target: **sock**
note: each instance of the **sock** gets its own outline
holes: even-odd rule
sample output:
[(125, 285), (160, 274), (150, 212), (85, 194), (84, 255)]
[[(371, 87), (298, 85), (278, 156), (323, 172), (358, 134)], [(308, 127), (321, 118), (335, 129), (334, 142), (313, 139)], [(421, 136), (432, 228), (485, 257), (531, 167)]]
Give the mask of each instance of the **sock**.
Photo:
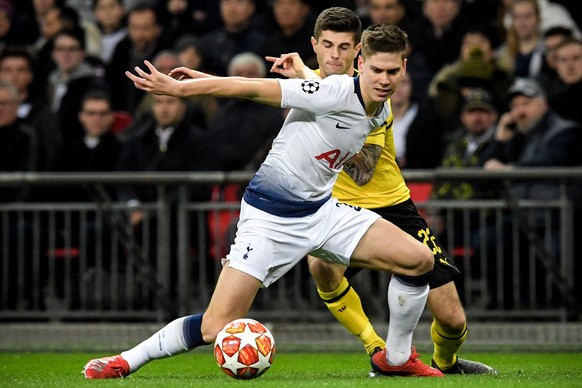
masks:
[(153, 335), (130, 350), (121, 353), (122, 358), (126, 360), (130, 367), (130, 372), (134, 372), (151, 360), (163, 358), (179, 354), (199, 346), (207, 344), (202, 340), (201, 326), (203, 314), (197, 314), (176, 319), (168, 324)]
[(421, 286), (403, 282), (398, 276), (393, 276), (389, 284), (388, 291), (388, 303), (390, 314), (389, 328), (386, 343), (388, 363), (392, 365), (402, 365), (408, 361), (411, 353), (412, 340), (413, 332), (416, 327), (425, 306), (429, 290), (428, 284), (422, 285)]
[(434, 345), (433, 359), (437, 366), (442, 370), (448, 369), (456, 363), (457, 359), (456, 354), (466, 338), (467, 334), (467, 327), (466, 323), (461, 331), (457, 332), (446, 332), (436, 320), (433, 320), (431, 327), (431, 335)]
[(350, 285), (346, 278), (344, 277), (337, 288), (333, 291), (329, 292), (324, 292), (318, 289), (319, 295), (335, 318), (351, 333), (360, 339), (364, 346), (369, 355), (377, 348), (383, 349), (385, 344), (381, 337), (379, 337), (373, 328), (367, 316), (363, 310), (360, 297)]

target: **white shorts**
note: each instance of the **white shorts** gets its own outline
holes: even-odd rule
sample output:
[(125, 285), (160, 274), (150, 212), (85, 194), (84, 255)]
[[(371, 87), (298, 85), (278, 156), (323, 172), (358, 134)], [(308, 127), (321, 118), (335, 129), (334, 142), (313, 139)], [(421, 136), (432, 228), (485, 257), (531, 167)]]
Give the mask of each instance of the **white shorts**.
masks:
[(304, 257), (310, 253), (320, 258), (349, 267), (350, 258), (358, 243), (369, 228), (380, 216), (366, 209), (337, 202), (336, 198), (331, 198), (315, 213), (306, 217), (286, 218), (272, 215), (249, 205), (243, 200), (241, 204), (240, 220), (237, 225), (236, 237), (229, 253), (223, 261), (230, 261), (229, 265), (254, 277), (262, 282), (263, 287), (267, 287), (281, 277), (292, 268)]

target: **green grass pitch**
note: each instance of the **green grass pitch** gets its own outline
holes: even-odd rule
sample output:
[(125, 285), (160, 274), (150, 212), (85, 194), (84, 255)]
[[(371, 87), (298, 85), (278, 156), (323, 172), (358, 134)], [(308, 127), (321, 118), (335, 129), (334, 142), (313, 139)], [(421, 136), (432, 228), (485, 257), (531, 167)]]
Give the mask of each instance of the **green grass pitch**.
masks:
[[(124, 379), (93, 381), (85, 380), (81, 373), (84, 363), (91, 358), (103, 356), (108, 354), (70, 353), (0, 353), (0, 387), (199, 387), (233, 387), (237, 386), (270, 387), (346, 387), (363, 386), (420, 387), (480, 387), (582, 387), (582, 353), (511, 353), (507, 351), (500, 352), (462, 353), (464, 357), (484, 362), (498, 369), (499, 376), (448, 376), (444, 378), (425, 378), (385, 377), (373, 379), (367, 377), (369, 366), (367, 357), (363, 352), (343, 353), (307, 353), (289, 352), (279, 349), (271, 369), (257, 379), (249, 381), (234, 380), (221, 372), (215, 363), (212, 354), (203, 348), (189, 353), (149, 363), (136, 373)], [(430, 354), (424, 354), (420, 359), (430, 363)]]

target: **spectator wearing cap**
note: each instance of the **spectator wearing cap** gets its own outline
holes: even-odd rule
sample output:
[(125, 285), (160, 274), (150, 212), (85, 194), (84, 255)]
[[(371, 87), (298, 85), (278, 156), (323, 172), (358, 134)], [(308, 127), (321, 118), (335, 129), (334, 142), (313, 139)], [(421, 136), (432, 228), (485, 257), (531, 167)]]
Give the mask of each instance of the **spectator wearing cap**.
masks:
[[(518, 78), (509, 89), (510, 109), (500, 117), (492, 144), (484, 158), (484, 169), (489, 170), (508, 169), (514, 167), (533, 167), (572, 166), (578, 164), (582, 147), (582, 131), (577, 123), (563, 118), (550, 108), (545, 94), (539, 83), (531, 78)], [(518, 198), (537, 199), (554, 199), (559, 197), (559, 187), (556, 185), (532, 183), (527, 182), (514, 185), (514, 193)]]
[[(491, 143), (494, 137), (496, 123), (499, 116), (492, 95), (487, 91), (480, 89), (475, 89), (464, 99), (460, 116), (461, 125), (453, 134), (453, 138), (446, 146), (443, 159), (440, 166), (449, 168), (480, 167), (483, 162), (482, 157), (483, 153)], [(475, 182), (455, 182), (441, 182), (435, 186), (435, 196), (440, 199), (471, 199), (491, 197), (491, 193), (486, 194), (482, 188), (477, 186)]]
[(448, 128), (455, 128), (459, 126), (460, 111), (463, 100), (472, 90), (479, 89), (487, 90), (500, 105), (505, 103), (508, 89), (511, 83), (511, 79), (509, 75), (496, 61), (492, 44), (492, 32), (486, 27), (477, 26), (467, 31), (463, 38), (458, 60), (454, 63), (446, 66), (433, 78), (429, 87), (429, 96), (436, 110), (446, 119)]
[[(492, 142), (498, 117), (498, 110), (490, 93), (482, 89), (475, 89), (464, 98), (460, 115), (461, 126), (454, 133), (453, 139), (447, 144), (440, 167), (451, 168), (481, 167), (483, 162), (483, 155)], [(478, 244), (478, 232), (480, 228), (480, 216), (478, 211), (453, 210), (447, 213), (441, 212), (431, 214), (431, 221), (437, 231), (439, 238), (445, 241), (450, 241), (447, 231), (445, 217), (451, 217), (455, 226), (452, 237), (455, 246), (466, 245), (465, 232), (470, 230), (471, 242), (474, 247)], [(431, 198), (446, 200), (462, 200), (493, 199), (498, 198), (498, 192), (489, 182), (479, 181), (436, 180)]]

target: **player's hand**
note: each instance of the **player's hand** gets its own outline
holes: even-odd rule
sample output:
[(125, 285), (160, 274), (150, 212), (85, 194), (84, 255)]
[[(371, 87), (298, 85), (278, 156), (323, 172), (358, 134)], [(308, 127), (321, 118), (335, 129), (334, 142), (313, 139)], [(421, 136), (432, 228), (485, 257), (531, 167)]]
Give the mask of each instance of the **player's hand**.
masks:
[(279, 57), (266, 56), (265, 59), (273, 64), (270, 70), (273, 73), (277, 73), (289, 78), (299, 78), (306, 79), (319, 78), (313, 71), (306, 66), (298, 53), (295, 52), (291, 53), (283, 54)]
[(203, 72), (185, 67), (179, 67), (170, 71), (169, 76), (179, 81), (187, 79), (191, 79), (204, 78), (214, 77), (214, 76)]
[(150, 72), (151, 73), (147, 73), (136, 65), (135, 69), (136, 75), (128, 71), (124, 73), (134, 84), (136, 88), (150, 93), (175, 96), (178, 97), (182, 97), (178, 94), (179, 86), (178, 81), (173, 78), (158, 71), (147, 59), (144, 63)]

